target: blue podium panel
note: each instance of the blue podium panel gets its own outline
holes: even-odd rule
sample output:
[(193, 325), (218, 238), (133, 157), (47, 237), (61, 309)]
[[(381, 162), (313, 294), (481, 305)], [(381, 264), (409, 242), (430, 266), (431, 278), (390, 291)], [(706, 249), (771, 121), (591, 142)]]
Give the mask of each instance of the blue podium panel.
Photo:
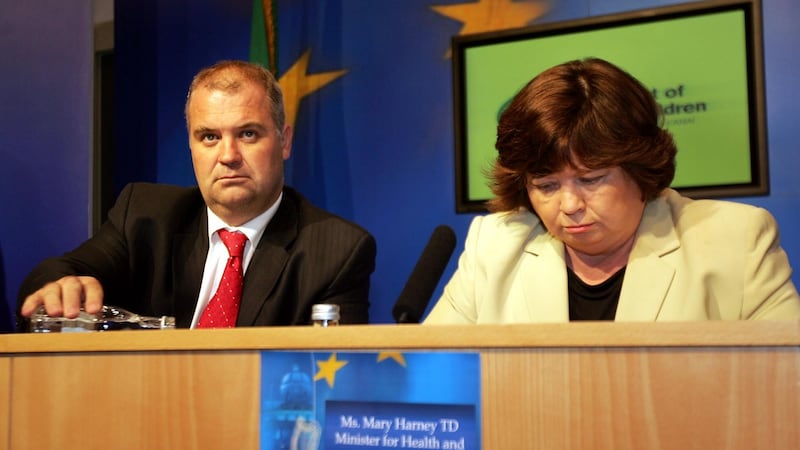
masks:
[(324, 352), (266, 351), (262, 353), (261, 449), (318, 449), (335, 450), (372, 448), (459, 449), (480, 449), (480, 358), (477, 352)]

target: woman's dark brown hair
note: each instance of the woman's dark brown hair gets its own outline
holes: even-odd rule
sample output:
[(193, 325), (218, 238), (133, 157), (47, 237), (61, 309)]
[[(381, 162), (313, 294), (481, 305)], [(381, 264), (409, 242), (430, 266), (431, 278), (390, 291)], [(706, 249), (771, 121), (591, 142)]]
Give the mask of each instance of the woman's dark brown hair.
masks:
[(550, 68), (534, 78), (516, 95), (500, 117), (497, 133), (496, 147), (498, 154), (491, 172), (493, 199), (487, 203), (491, 212), (513, 211), (523, 207), (533, 211), (526, 189), (528, 176), (539, 177), (551, 174), (568, 166), (575, 167), (579, 164), (591, 170), (615, 166), (621, 167), (639, 186), (644, 200), (651, 200), (670, 184), (674, 176), (676, 148), (671, 135), (662, 128), (663, 117), (660, 108), (651, 94), (639, 81), (613, 64), (597, 58), (572, 61)]

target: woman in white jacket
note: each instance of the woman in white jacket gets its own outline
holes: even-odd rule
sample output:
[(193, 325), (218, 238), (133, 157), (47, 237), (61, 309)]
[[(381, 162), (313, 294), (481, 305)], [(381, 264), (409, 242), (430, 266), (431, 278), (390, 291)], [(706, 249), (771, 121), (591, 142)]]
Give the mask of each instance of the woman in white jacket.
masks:
[(457, 269), (424, 324), (554, 322), (584, 320), (653, 321), (768, 319), (800, 319), (800, 297), (792, 281), (787, 255), (780, 246), (776, 222), (766, 210), (738, 203), (710, 200), (691, 200), (668, 188), (674, 176), (676, 148), (671, 135), (662, 127), (663, 117), (651, 93), (632, 76), (605, 60), (593, 58), (560, 64), (535, 77), (515, 97), (500, 117), (496, 146), (498, 153), (492, 172), (494, 198), (488, 204), (491, 214), (473, 219)]

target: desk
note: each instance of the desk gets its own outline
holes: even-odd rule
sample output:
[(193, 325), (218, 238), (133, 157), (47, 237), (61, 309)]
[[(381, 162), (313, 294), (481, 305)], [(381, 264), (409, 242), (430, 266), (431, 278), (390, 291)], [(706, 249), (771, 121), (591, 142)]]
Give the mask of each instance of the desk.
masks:
[[(86, 449), (115, 448), (148, 449), (259, 449), (260, 354), (262, 350), (379, 351), (471, 351), (480, 353), (481, 375), (482, 448), (489, 450), (530, 449), (799, 449), (800, 437), (800, 321), (773, 322), (593, 323), (461, 326), (365, 325), (330, 328), (284, 327), (207, 330), (128, 331), (96, 333), (1, 335), (0, 342), (0, 402), (0, 449)], [(226, 391), (221, 396), (212, 388), (225, 379)]]

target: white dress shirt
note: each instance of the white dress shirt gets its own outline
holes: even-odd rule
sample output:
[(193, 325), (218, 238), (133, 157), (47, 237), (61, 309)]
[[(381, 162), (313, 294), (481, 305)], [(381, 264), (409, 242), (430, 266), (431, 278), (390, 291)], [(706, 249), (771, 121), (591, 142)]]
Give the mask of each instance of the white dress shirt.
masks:
[(277, 201), (267, 210), (246, 223), (238, 227), (229, 226), (209, 209), (207, 209), (208, 221), (209, 250), (207, 256), (197, 304), (192, 321), (191, 328), (195, 328), (200, 317), (216, 290), (221, 279), (229, 256), (228, 250), (217, 234), (218, 230), (223, 229), (242, 232), (248, 239), (245, 245), (243, 256), (243, 273), (246, 273), (250, 261), (254, 253), (255, 245), (259, 241), (271, 219), (275, 214), (281, 202), (283, 195), (282, 192)]

